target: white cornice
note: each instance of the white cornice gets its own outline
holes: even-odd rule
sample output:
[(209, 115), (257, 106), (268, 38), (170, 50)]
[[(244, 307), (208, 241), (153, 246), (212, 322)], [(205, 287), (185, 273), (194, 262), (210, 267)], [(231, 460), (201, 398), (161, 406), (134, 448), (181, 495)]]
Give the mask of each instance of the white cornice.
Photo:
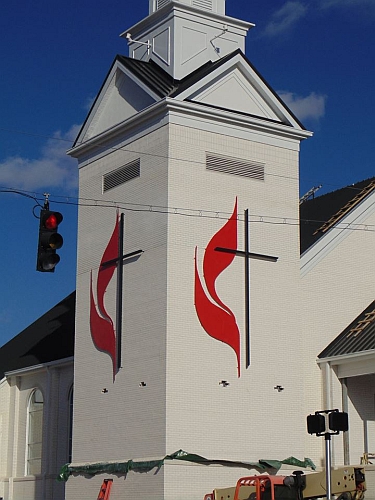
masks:
[[(273, 136), (298, 142), (311, 136), (311, 132), (277, 123), (260, 118), (233, 112), (228, 110), (217, 109), (192, 102), (181, 101), (171, 98), (164, 98), (121, 123), (82, 143), (78, 144), (68, 151), (69, 155), (78, 158), (91, 154), (95, 148), (99, 156), (111, 142), (128, 143), (141, 136), (147, 134), (152, 130), (160, 127), (168, 123), (173, 123), (177, 115), (181, 118), (186, 118), (189, 122), (187, 126), (203, 128), (207, 130), (214, 127), (216, 132), (226, 135), (236, 135), (240, 130), (248, 132), (256, 132), (266, 136)], [(120, 147), (117, 143), (116, 147)]]
[(6, 378), (14, 376), (27, 375), (31, 374), (35, 372), (45, 371), (50, 368), (55, 367), (60, 367), (68, 365), (73, 365), (74, 357), (70, 357), (59, 360), (49, 362), (31, 366), (10, 371), (4, 373)]
[(363, 361), (368, 360), (375, 359), (375, 349), (364, 351), (359, 352), (346, 354), (335, 356), (321, 358), (317, 359), (317, 364), (322, 364), (327, 362), (333, 366), (339, 365), (350, 362), (359, 361)]
[(208, 11), (203, 11), (195, 7), (180, 3), (170, 2), (166, 6), (150, 15), (145, 18), (123, 32), (119, 36), (125, 38), (127, 33), (131, 33), (133, 36), (138, 37), (140, 33), (146, 32), (179, 13), (194, 16), (195, 19), (211, 19), (220, 23), (230, 25), (234, 27), (239, 28), (246, 31), (255, 26), (253, 23), (248, 22), (220, 14)]

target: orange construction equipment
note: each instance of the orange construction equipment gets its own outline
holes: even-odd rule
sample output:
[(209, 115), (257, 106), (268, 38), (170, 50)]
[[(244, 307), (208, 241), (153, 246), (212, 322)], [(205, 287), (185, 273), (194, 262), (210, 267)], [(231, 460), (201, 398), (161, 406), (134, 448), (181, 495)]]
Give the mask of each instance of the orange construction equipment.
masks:
[(110, 493), (113, 482), (113, 480), (111, 479), (104, 479), (104, 480), (101, 486), (99, 494), (97, 500), (108, 500), (110, 497)]

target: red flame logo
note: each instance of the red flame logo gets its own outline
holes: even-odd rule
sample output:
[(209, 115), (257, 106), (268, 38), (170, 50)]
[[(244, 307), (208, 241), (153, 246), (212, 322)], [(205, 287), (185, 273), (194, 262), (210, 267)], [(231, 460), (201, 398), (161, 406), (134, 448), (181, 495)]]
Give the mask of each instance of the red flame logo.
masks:
[(230, 346), (235, 352), (237, 360), (238, 374), (240, 378), (240, 335), (234, 314), (227, 305), (224, 304), (218, 295), (216, 289), (215, 284), (218, 277), (233, 261), (235, 254), (215, 251), (215, 247), (225, 247), (233, 249), (237, 249), (237, 198), (236, 200), (234, 210), (232, 215), (222, 228), (212, 237), (204, 253), (203, 266), (203, 275), (206, 288), (209, 295), (208, 297), (202, 285), (197, 266), (197, 246), (195, 249), (195, 306), (198, 318), (202, 326), (208, 335)]
[[(116, 336), (113, 321), (106, 310), (104, 302), (104, 296), (109, 283), (116, 269), (116, 260), (118, 257), (119, 221), (119, 214), (117, 214), (115, 227), (102, 257), (98, 273), (96, 290), (97, 304), (95, 302), (93, 291), (92, 270), (91, 272), (90, 295), (90, 329), (93, 342), (97, 349), (108, 354), (111, 357), (113, 366), (113, 377), (115, 377), (116, 369)], [(106, 264), (106, 262), (114, 260), (114, 263)]]

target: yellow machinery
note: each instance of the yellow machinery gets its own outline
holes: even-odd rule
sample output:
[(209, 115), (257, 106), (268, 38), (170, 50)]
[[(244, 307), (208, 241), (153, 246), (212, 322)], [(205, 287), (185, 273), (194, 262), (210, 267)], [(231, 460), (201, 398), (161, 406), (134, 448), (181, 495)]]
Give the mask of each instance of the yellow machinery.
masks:
[[(243, 477), (238, 480), (235, 487), (216, 489), (211, 493), (205, 495), (204, 500), (292, 500), (313, 499), (326, 497), (326, 478), (325, 471), (306, 474), (300, 471), (296, 471), (291, 476), (281, 476), (259, 475)], [(331, 493), (339, 500), (362, 500), (366, 489), (365, 477), (364, 470), (360, 467), (348, 466), (332, 470), (331, 477)]]

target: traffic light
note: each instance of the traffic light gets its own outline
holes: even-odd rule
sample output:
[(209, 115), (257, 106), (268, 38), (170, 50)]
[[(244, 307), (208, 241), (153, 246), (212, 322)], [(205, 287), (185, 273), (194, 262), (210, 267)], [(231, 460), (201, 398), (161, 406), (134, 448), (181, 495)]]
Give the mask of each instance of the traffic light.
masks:
[(317, 414), (307, 416), (307, 429), (309, 434), (317, 434), (317, 435), (321, 434), (325, 432), (325, 417), (319, 413), (315, 413)]
[(329, 414), (329, 426), (330, 430), (335, 431), (344, 431), (342, 432), (348, 431), (348, 414), (345, 412), (341, 412), (335, 411)]
[(61, 213), (48, 210), (42, 208), (40, 215), (37, 261), (37, 271), (44, 272), (54, 272), (56, 266), (59, 262), (61, 257), (55, 252), (63, 246), (63, 239), (61, 235), (57, 233), (59, 224), (63, 221), (63, 217)]

